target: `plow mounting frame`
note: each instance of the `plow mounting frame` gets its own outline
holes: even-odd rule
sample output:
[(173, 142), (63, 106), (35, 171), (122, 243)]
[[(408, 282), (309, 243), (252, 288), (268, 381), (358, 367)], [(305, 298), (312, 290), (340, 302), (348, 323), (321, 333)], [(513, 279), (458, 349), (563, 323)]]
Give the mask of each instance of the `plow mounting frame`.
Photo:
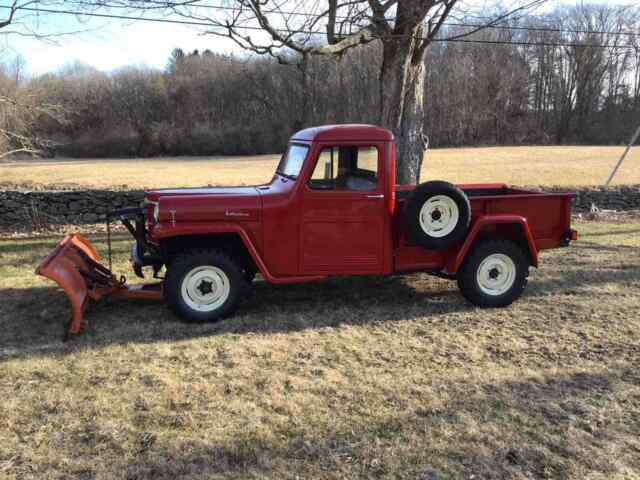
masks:
[(110, 269), (100, 264), (100, 257), (97, 251), (90, 241), (78, 234), (72, 234), (66, 236), (48, 256), (40, 262), (36, 269), (36, 274), (43, 276), (57, 283), (64, 291), (70, 302), (72, 313), (68, 328), (65, 334), (65, 339), (80, 332), (87, 324), (84, 315), (91, 302), (96, 302), (104, 297), (109, 296), (132, 298), (139, 298), (159, 301), (163, 300), (162, 282), (142, 285), (127, 285), (124, 276), (117, 278)]

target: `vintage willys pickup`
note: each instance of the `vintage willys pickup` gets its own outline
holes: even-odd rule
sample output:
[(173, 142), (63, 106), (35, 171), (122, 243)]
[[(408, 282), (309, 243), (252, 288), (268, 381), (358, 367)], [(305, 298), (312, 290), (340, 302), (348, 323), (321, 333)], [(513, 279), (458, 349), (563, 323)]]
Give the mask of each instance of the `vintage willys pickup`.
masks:
[(365, 275), (395, 275), (407, 272), (425, 272), (456, 280), (465, 299), (480, 307), (505, 307), (519, 297), (526, 286), (529, 266), (538, 267), (539, 251), (567, 245), (578, 236), (570, 227), (572, 194), (531, 192), (501, 184), (454, 185), (439, 180), (415, 185), (396, 185), (396, 148), (392, 134), (387, 129), (366, 125), (337, 125), (305, 129), (293, 135), (270, 183), (252, 187), (191, 188), (148, 191), (142, 206), (113, 212), (135, 237), (131, 258), (133, 269), (142, 278), (144, 267), (152, 268), (156, 283), (129, 286), (101, 264), (95, 248), (80, 235), (68, 235), (38, 267), (36, 272), (57, 282), (69, 296), (73, 311), (68, 333), (79, 333), (83, 323), (83, 314), (90, 301), (109, 295), (164, 300), (177, 315), (188, 321), (214, 321), (231, 314), (241, 302), (257, 272), (269, 283), (294, 283), (318, 281), (334, 276)]

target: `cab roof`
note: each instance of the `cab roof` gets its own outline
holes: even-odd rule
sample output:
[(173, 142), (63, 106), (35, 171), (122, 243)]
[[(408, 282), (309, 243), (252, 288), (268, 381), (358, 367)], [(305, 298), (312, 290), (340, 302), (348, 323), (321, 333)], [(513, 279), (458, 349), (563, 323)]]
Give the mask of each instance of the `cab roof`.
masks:
[(373, 125), (361, 124), (342, 124), (340, 125), (329, 125), (309, 128), (299, 131), (292, 136), (292, 140), (307, 141), (335, 142), (338, 141), (394, 141), (394, 136), (390, 131), (384, 128)]

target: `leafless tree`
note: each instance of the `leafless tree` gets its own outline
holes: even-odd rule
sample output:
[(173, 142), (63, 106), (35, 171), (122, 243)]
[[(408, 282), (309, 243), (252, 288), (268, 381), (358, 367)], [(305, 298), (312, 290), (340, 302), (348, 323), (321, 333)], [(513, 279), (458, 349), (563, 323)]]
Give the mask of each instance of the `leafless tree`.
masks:
[[(63, 109), (58, 105), (47, 103), (41, 99), (42, 92), (36, 89), (24, 88), (24, 80), (21, 74), (21, 66), (13, 64), (12, 68), (0, 67), (0, 158), (19, 153), (39, 155), (49, 149), (51, 142), (38, 136), (36, 130), (36, 126), (44, 116), (58, 122), (63, 121)], [(64, 1), (28, 0), (13, 0), (10, 4), (0, 6), (0, 37), (7, 37), (13, 35), (29, 36), (45, 40), (76, 32), (37, 32), (37, 25), (32, 25), (34, 18), (33, 9), (39, 6), (63, 5)]]
[[(301, 126), (326, 123), (379, 122), (381, 109), (381, 70), (385, 45), (382, 40), (346, 50), (340, 56), (320, 54), (302, 55), (290, 49), (280, 49), (272, 55), (221, 55), (208, 50), (187, 52), (176, 48), (164, 71), (140, 68), (105, 72), (79, 65), (33, 79), (21, 79), (18, 95), (27, 98), (27, 92), (38, 92), (39, 104), (62, 105), (66, 114), (65, 124), (42, 115), (33, 130), (38, 137), (56, 139), (61, 155), (92, 156), (251, 154), (281, 152), (290, 134)], [(427, 50), (423, 96), (428, 109), (423, 128), (434, 146), (564, 143), (608, 144), (625, 141), (640, 115), (638, 37), (614, 33), (637, 32), (640, 21), (639, 9), (581, 5), (578, 9), (562, 7), (548, 14), (514, 16), (494, 28), (481, 30), (463, 40), (488, 43), (433, 42)], [(469, 28), (450, 24), (479, 21), (475, 19), (458, 18), (442, 28), (440, 37), (456, 38), (469, 32)], [(272, 42), (271, 37), (260, 30), (252, 41)], [(4, 78), (13, 81), (21, 78), (18, 68), (6, 73)], [(587, 35), (584, 31), (601, 28), (613, 33)], [(302, 82), (299, 61), (305, 59), (306, 82)], [(306, 103), (309, 107), (305, 116), (301, 115)]]
[[(230, 0), (224, 9), (204, 5), (197, 1), (163, 1), (157, 0), (119, 1), (103, 1), (104, 6), (127, 6), (131, 8), (162, 10), (172, 15), (208, 23), (212, 27), (207, 33), (228, 38), (244, 49), (260, 54), (269, 54), (284, 63), (296, 62), (300, 69), (304, 98), (302, 124), (308, 124), (313, 115), (310, 103), (311, 79), (308, 69), (310, 57), (320, 56), (341, 57), (351, 50), (373, 42), (380, 42), (379, 99), (378, 122), (394, 131), (398, 144), (398, 181), (405, 183), (417, 182), (425, 149), (424, 134), (425, 51), (438, 37), (446, 20), (451, 16), (460, 0)], [(484, 22), (491, 25), (529, 7), (541, 4), (546, 0), (535, 0)], [(475, 33), (482, 27), (458, 33), (457, 38)]]

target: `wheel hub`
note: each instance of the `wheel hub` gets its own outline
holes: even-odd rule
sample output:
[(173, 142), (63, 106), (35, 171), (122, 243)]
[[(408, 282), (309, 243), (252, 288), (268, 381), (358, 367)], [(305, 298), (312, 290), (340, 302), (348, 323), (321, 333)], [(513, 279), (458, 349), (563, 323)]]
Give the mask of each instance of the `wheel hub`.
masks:
[(422, 206), (419, 215), (419, 220), (420, 226), (425, 233), (430, 236), (436, 238), (441, 238), (447, 236), (455, 229), (458, 224), (460, 216), (460, 212), (457, 204), (452, 198), (446, 195), (435, 195), (427, 200)]
[(202, 280), (200, 284), (199, 284), (197, 288), (203, 296), (211, 293), (213, 292), (213, 282), (211, 281)]
[(214, 266), (201, 266), (193, 269), (186, 274), (182, 282), (181, 293), (183, 301), (191, 308), (198, 311), (208, 312), (215, 310), (223, 305), (227, 300), (230, 294), (230, 281), (226, 273), (218, 267)]
[(514, 261), (507, 255), (500, 253), (496, 253), (488, 256), (481, 262), (477, 270), (476, 279), (478, 285), (481, 291), (488, 295), (495, 296), (503, 295), (511, 289), (516, 279), (517, 270)]

